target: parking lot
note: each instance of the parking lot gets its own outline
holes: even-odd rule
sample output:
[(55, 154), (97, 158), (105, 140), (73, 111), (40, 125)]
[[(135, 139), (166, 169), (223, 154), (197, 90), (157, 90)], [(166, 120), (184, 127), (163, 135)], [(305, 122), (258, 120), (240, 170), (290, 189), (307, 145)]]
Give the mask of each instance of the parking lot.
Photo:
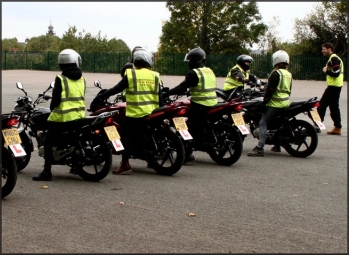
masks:
[[(13, 192), (2, 201), (2, 253), (347, 253), (347, 143), (347, 82), (342, 89), (340, 103), (343, 127), (341, 136), (330, 136), (324, 131), (319, 134), (318, 149), (308, 158), (293, 158), (283, 150), (279, 153), (270, 151), (270, 145), (265, 146), (265, 157), (252, 158), (245, 155), (259, 142), (250, 135), (245, 139), (243, 153), (238, 162), (228, 167), (215, 164), (205, 152), (194, 152), (196, 160), (185, 165), (174, 176), (163, 176), (156, 174), (154, 170), (146, 168), (146, 162), (139, 160), (130, 160), (133, 171), (132, 175), (118, 176), (110, 174), (98, 183), (86, 182), (78, 176), (69, 174), (69, 168), (64, 166), (53, 166), (53, 182), (35, 182), (30, 178), (42, 170), (44, 160), (34, 150), (29, 166), (18, 174), (17, 184)], [(44, 91), (54, 79), (57, 72), (21, 70), (2, 70), (2, 113), (8, 113), (13, 109), (15, 99), (24, 94), (14, 85), (18, 81), (23, 83), (25, 91), (35, 100), (38, 94)], [(304, 81), (294, 80), (291, 101), (306, 100), (315, 96), (320, 98), (326, 86), (324, 81)], [(87, 84), (86, 98), (87, 108), (99, 89), (93, 86), (93, 80), (100, 80), (103, 88), (111, 88), (121, 79), (120, 74), (85, 73)], [(161, 76), (165, 86), (173, 87), (179, 84), (185, 77), (173, 76)], [(328, 130), (334, 127), (328, 111), (324, 123)], [(118, 168), (121, 157), (114, 154), (112, 168)], [(219, 87), (223, 87), (224, 77), (219, 77), (216, 82)], [(306, 115), (299, 115), (301, 119), (309, 120)], [(41, 189), (42, 184), (48, 185), (48, 189)]]

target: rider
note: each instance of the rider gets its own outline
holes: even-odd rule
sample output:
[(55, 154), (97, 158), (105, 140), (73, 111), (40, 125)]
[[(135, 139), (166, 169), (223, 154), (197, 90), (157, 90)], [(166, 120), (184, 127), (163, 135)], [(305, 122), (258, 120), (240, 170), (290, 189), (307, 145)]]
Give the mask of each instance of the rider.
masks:
[(52, 181), (52, 175), (51, 168), (52, 162), (53, 146), (59, 138), (59, 134), (69, 130), (73, 127), (72, 122), (77, 119), (84, 118), (85, 116), (85, 100), (86, 80), (82, 75), (82, 71), (80, 68), (82, 61), (81, 57), (75, 50), (69, 49), (65, 49), (58, 54), (58, 62), (59, 66), (62, 71), (62, 74), (56, 76), (50, 105), (51, 113), (48, 119), (48, 125), (49, 125), (44, 142), (44, 170), (39, 174), (31, 178), (35, 181)]
[[(274, 116), (284, 111), (284, 109), (288, 108), (290, 104), (289, 98), (291, 93), (292, 83), (292, 74), (287, 70), (289, 63), (289, 57), (288, 53), (282, 50), (280, 50), (275, 52), (272, 56), (272, 63), (274, 68), (271, 73), (268, 79), (268, 83), (264, 97), (263, 103), (265, 110), (259, 123), (259, 140), (258, 144), (252, 151), (248, 152), (247, 156), (264, 156), (264, 149), (263, 149), (267, 135), (267, 127), (268, 123), (272, 120)], [(281, 150), (279, 144), (272, 147), (272, 151), (280, 152)]]
[(124, 90), (126, 95), (126, 117), (122, 126), (121, 140), (124, 146), (124, 150), (122, 152), (122, 160), (118, 169), (111, 172), (114, 174), (126, 174), (131, 173), (132, 169), (129, 163), (130, 153), (130, 146), (134, 148), (139, 148), (139, 143), (142, 133), (142, 124), (147, 116), (156, 108), (162, 106), (162, 97), (160, 83), (160, 73), (151, 70), (153, 63), (153, 57), (152, 53), (145, 49), (139, 49), (133, 53), (133, 60), (134, 68), (129, 68), (125, 70), (125, 75), (120, 82), (113, 87), (109, 89), (99, 96), (99, 100), (103, 100)]
[(257, 81), (257, 77), (253, 74), (250, 73), (250, 66), (253, 61), (253, 59), (251, 56), (243, 54), (243, 55), (238, 56), (237, 60), (237, 64), (229, 71), (225, 80), (223, 88), (223, 91), (229, 94), (235, 89), (237, 88), (237, 90), (242, 91), (244, 88), (244, 83), (251, 81), (251, 82), (256, 83)]
[[(186, 75), (184, 80), (178, 85), (163, 94), (164, 98), (172, 95), (185, 93), (189, 88), (191, 97), (191, 104), (188, 116), (189, 120), (188, 124), (190, 132), (193, 137), (193, 143), (199, 146), (202, 136), (203, 128), (207, 112), (211, 109), (211, 107), (217, 104), (216, 89), (216, 77), (213, 71), (209, 68), (205, 66), (206, 52), (199, 47), (189, 51), (186, 55), (184, 61), (188, 62), (189, 71)], [(195, 160), (195, 158), (192, 154), (192, 148), (186, 148), (186, 155), (184, 163)]]

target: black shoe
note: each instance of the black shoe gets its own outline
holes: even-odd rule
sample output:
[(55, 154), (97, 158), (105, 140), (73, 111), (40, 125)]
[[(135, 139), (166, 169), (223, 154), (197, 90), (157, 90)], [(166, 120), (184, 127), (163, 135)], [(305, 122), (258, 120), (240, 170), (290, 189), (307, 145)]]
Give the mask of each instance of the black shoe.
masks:
[(185, 157), (183, 165), (184, 164), (195, 160), (195, 156), (191, 154), (191, 155)]
[(264, 155), (264, 149), (257, 146), (253, 149), (253, 150), (247, 153), (248, 156), (258, 156), (263, 157)]
[(37, 175), (32, 177), (32, 180), (37, 181), (52, 181), (52, 175), (51, 171), (42, 171), (41, 173)]
[(271, 149), (271, 151), (277, 152), (281, 152), (281, 147), (277, 145), (274, 145)]
[(80, 170), (78, 168), (74, 167), (70, 168), (70, 169), (69, 173), (72, 174), (78, 175), (76, 174), (78, 174)]

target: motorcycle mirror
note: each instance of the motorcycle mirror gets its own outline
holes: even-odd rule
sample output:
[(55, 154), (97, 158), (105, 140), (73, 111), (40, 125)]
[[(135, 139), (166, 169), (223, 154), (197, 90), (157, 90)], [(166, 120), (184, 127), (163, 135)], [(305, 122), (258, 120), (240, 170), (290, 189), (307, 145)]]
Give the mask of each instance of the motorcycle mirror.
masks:
[(95, 87), (97, 87), (101, 89), (102, 89), (100, 81), (96, 80), (94, 82)]
[(55, 82), (54, 81), (50, 83), (50, 88), (52, 88), (53, 90)]
[(23, 90), (23, 84), (21, 82), (17, 82), (16, 85), (18, 89)]

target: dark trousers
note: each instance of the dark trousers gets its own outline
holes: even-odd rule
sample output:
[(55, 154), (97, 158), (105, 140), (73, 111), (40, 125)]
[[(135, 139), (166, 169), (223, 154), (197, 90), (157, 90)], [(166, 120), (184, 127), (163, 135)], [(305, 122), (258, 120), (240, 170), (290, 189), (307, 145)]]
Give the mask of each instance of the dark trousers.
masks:
[(325, 90), (320, 101), (320, 105), (317, 109), (319, 115), (323, 123), (326, 112), (328, 106), (330, 111), (330, 116), (333, 121), (336, 128), (342, 128), (341, 121), (341, 117), (339, 105), (339, 100), (342, 87), (328, 86)]
[(122, 161), (126, 163), (129, 159), (131, 154), (131, 147), (133, 151), (142, 149), (143, 141), (143, 136), (145, 131), (145, 127), (144, 123), (147, 116), (139, 118), (135, 118), (127, 117), (127, 115), (125, 119), (121, 124), (121, 129), (120, 131), (121, 141), (124, 147), (124, 149), (122, 152)]
[(189, 131), (193, 138), (193, 143), (199, 142), (203, 140), (203, 135), (204, 127), (206, 122), (207, 116), (208, 111), (212, 108), (211, 107), (198, 104), (194, 102), (191, 102), (190, 111), (189, 109), (188, 116), (188, 127)]
[(69, 131), (74, 129), (73, 121), (69, 121), (71, 122), (49, 122), (48, 121), (49, 125), (44, 141), (44, 169), (45, 171), (49, 171), (51, 170), (52, 162), (52, 157), (53, 151), (52, 146), (56, 145), (61, 137), (62, 133), (66, 131)]

